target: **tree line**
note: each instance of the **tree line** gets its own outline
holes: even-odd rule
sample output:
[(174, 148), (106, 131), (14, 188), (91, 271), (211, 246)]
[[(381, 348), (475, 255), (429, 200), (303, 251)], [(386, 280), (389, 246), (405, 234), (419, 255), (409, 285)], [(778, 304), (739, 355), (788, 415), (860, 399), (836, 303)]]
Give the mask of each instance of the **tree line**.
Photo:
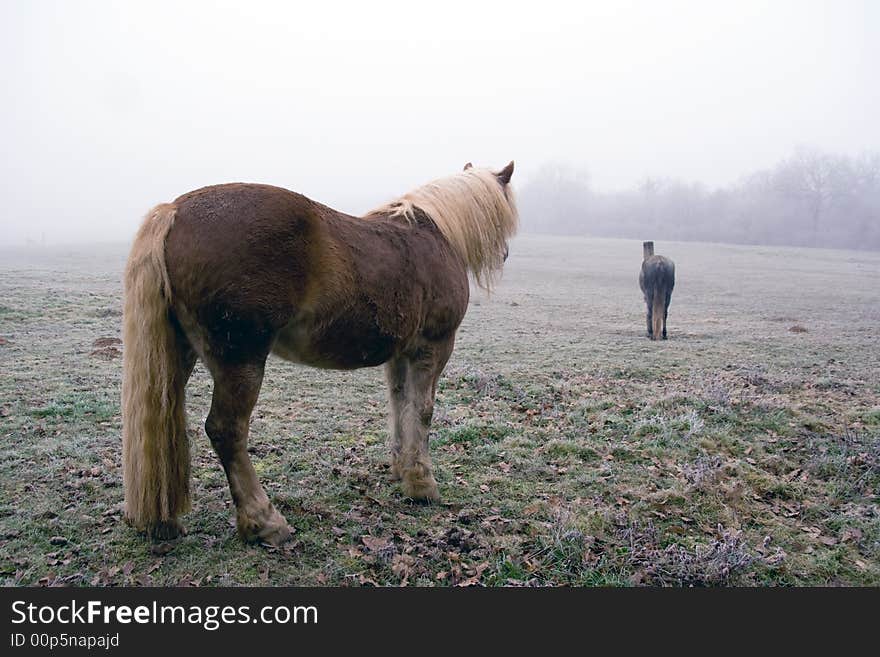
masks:
[(726, 187), (711, 189), (702, 184), (663, 178), (647, 178), (631, 189), (614, 192), (602, 192), (591, 188), (589, 176), (564, 165), (551, 164), (544, 167), (521, 187), (518, 200), (524, 231), (531, 232), (628, 238), (867, 249), (880, 249), (880, 152), (870, 152), (857, 156), (840, 155), (811, 149), (800, 149), (772, 168), (755, 172)]

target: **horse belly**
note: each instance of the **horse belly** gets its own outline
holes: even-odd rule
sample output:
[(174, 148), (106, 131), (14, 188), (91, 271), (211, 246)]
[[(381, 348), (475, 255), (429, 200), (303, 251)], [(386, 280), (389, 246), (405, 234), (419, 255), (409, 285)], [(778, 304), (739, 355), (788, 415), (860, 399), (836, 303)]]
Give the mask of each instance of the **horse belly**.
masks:
[(280, 331), (272, 348), (272, 352), (285, 360), (310, 366), (328, 369), (353, 369), (380, 365), (388, 360), (393, 354), (397, 345), (395, 337), (385, 334), (375, 326), (360, 325), (342, 320), (337, 320), (326, 324), (296, 318)]

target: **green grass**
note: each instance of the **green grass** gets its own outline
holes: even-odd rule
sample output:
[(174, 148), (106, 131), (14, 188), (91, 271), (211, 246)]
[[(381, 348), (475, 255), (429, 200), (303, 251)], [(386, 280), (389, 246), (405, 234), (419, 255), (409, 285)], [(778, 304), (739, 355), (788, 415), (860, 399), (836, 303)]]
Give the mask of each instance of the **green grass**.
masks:
[(774, 249), (688, 244), (657, 246), (676, 261), (679, 275), (669, 317), (669, 342), (652, 343), (643, 338), (643, 308), (636, 282), (641, 249), (638, 242), (526, 236), (514, 242), (503, 282), (490, 298), (476, 291), (440, 386), (430, 443), (443, 503), (426, 506), (409, 503), (391, 479), (387, 463), (384, 380), (380, 370), (326, 373), (271, 359), (251, 426), (251, 457), (268, 494), (295, 529), (294, 541), (277, 550), (245, 545), (235, 535), (229, 487), (201, 427), (210, 403), (210, 379), (199, 365), (187, 391), (193, 461), (193, 511), (184, 518), (189, 534), (171, 544), (155, 546), (121, 521), (119, 388), (122, 362), (92, 354), (95, 339), (119, 336), (120, 276), (125, 250), (13, 252), (0, 266), (0, 368), (0, 585), (384, 585), (587, 586), (880, 585), (880, 396), (876, 331), (880, 255), (863, 253)]
[(29, 410), (29, 414), (35, 418), (51, 418), (55, 420), (76, 421), (91, 418), (100, 421), (113, 420), (119, 414), (119, 407), (118, 400), (112, 400), (107, 398), (95, 399), (88, 395), (74, 395), (55, 400), (44, 406)]

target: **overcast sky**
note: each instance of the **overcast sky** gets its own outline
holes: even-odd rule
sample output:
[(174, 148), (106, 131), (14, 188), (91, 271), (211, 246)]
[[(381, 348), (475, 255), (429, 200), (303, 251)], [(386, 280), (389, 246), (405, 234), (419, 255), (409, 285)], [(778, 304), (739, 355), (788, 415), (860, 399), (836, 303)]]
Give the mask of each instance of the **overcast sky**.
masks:
[(466, 161), (499, 167), (514, 158), (518, 183), (549, 161), (589, 170), (594, 188), (623, 188), (647, 176), (672, 176), (721, 186), (752, 170), (769, 167), (801, 144), (850, 154), (880, 149), (880, 2), (598, 2), (551, 1), (333, 2), (44, 2), (37, 0), (0, 1), (2, 173), (0, 243), (129, 240), (148, 207), (200, 186), (227, 181), (265, 182), (284, 186), (355, 215), (428, 180), (458, 170)]

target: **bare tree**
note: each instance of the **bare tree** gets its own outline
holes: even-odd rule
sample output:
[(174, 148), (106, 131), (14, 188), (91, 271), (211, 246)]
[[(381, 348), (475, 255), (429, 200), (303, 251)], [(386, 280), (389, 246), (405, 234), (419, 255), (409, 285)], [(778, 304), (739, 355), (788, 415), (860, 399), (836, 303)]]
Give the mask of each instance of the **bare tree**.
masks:
[(655, 177), (644, 178), (630, 190), (604, 193), (591, 189), (588, 174), (560, 165), (550, 165), (540, 170), (520, 191), (520, 207), (526, 229), (538, 232), (641, 238), (646, 234), (665, 240), (693, 240), (880, 249), (880, 153), (866, 153), (856, 158), (803, 148), (771, 169), (755, 172), (725, 188), (710, 190), (702, 185)]

